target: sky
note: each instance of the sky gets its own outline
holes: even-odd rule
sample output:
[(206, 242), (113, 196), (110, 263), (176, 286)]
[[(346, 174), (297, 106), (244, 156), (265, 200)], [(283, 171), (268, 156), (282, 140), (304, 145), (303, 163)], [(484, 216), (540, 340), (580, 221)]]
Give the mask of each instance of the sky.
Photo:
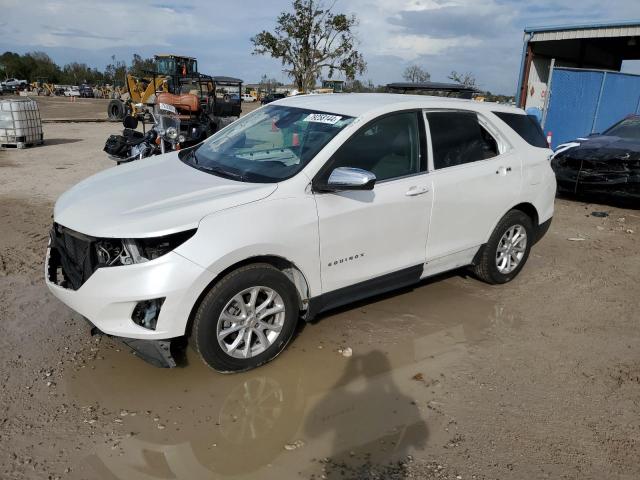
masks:
[[(207, 74), (235, 76), (249, 83), (258, 82), (263, 73), (289, 84), (279, 61), (268, 57), (252, 55), (251, 37), (264, 29), (272, 30), (279, 12), (290, 9), (291, 0), (238, 0), (234, 1), (204, 0), (113, 0), (105, 1), (83, 0), (0, 0), (0, 52), (8, 50), (20, 53), (38, 50), (46, 52), (60, 65), (75, 61), (102, 69), (114, 56), (129, 63), (133, 52), (149, 57), (156, 53), (174, 53), (198, 57), (200, 71)], [(528, 1), (506, 0), (324, 0), (335, 3), (334, 11), (356, 15), (358, 19), (357, 33), (360, 49), (369, 67), (361, 79), (381, 84), (402, 80), (402, 72), (409, 64), (416, 64), (430, 72), (432, 81), (446, 81), (450, 71), (471, 72), (477, 77), (479, 87), (495, 93), (511, 94), (515, 92), (522, 49), (523, 27), (640, 19), (640, 0), (544, 0)], [(640, 61), (625, 65), (625, 71), (640, 73)]]

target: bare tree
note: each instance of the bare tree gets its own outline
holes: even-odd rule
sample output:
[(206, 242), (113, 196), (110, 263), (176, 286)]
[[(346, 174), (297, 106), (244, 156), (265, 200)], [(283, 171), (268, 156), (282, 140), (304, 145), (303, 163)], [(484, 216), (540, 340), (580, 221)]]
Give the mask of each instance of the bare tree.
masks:
[(475, 88), (477, 83), (475, 76), (470, 72), (465, 73), (460, 75), (457, 71), (452, 71), (448, 78), (458, 83), (468, 87)]
[(277, 81), (278, 80), (274, 78), (270, 78), (265, 74), (264, 73), (261, 77), (259, 85), (260, 89), (267, 92), (271, 92), (275, 90), (276, 88), (277, 87), (281, 85), (281, 83)]
[(426, 82), (430, 81), (431, 76), (428, 72), (417, 65), (414, 64), (409, 66), (404, 70), (403, 77), (405, 81), (414, 83), (419, 82)]
[(308, 91), (314, 89), (316, 80), (324, 69), (328, 70), (328, 77), (332, 78), (336, 71), (342, 72), (348, 80), (354, 79), (357, 74), (362, 74), (367, 67), (362, 55), (354, 48), (357, 42), (353, 28), (357, 22), (356, 17), (332, 12), (333, 4), (325, 8), (321, 0), (293, 0), (293, 12), (282, 12), (277, 18), (274, 32), (263, 31), (251, 38), (254, 48), (253, 54), (268, 54), (281, 60), (285, 72), (293, 78), (299, 91)]

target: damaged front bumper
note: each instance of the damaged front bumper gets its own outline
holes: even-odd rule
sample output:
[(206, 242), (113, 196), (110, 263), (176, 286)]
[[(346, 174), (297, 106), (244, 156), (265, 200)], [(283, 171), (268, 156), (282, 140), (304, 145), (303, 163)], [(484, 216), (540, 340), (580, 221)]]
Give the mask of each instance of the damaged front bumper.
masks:
[(177, 363), (172, 351), (172, 346), (176, 346), (176, 339), (159, 340), (139, 339), (134, 338), (118, 337), (106, 334), (99, 329), (94, 325), (85, 317), (85, 319), (91, 327), (91, 336), (104, 335), (119, 341), (131, 349), (134, 354), (153, 366), (161, 368), (172, 368), (176, 367)]
[(580, 195), (601, 195), (614, 198), (640, 200), (640, 158), (636, 155), (618, 152), (605, 156), (599, 151), (600, 158), (594, 158), (585, 153), (570, 150), (563, 152), (552, 160), (552, 167), (556, 175), (559, 191)]
[(90, 245), (80, 237), (62, 239), (67, 242), (66, 251), (76, 256), (62, 257), (60, 247), (55, 241), (48, 246), (45, 264), (45, 282), (52, 294), (91, 323), (94, 333), (101, 333), (118, 339), (136, 352), (138, 356), (154, 365), (167, 368), (177, 366), (171, 349), (185, 336), (188, 319), (199, 295), (214, 278), (214, 274), (175, 252), (170, 252), (156, 259), (144, 263), (106, 268), (86, 268), (85, 262), (75, 261), (76, 270), (71, 268), (68, 263), (75, 258), (86, 259), (91, 254)]

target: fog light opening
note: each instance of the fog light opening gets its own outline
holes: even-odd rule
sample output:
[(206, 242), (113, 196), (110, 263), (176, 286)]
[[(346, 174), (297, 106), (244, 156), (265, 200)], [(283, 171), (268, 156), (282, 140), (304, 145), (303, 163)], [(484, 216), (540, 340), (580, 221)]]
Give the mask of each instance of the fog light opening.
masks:
[(131, 317), (134, 323), (144, 328), (151, 330), (155, 330), (162, 305), (165, 300), (165, 297), (142, 301), (138, 302), (134, 309)]

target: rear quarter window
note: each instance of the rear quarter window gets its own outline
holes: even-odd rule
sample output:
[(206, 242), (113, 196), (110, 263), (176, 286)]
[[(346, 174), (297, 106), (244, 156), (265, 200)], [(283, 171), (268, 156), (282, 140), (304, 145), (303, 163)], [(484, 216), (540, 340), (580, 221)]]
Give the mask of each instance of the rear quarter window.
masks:
[(547, 141), (539, 124), (535, 118), (526, 114), (522, 114), (503, 112), (493, 112), (496, 116), (502, 120), (522, 138), (532, 146), (542, 148), (549, 148)]

